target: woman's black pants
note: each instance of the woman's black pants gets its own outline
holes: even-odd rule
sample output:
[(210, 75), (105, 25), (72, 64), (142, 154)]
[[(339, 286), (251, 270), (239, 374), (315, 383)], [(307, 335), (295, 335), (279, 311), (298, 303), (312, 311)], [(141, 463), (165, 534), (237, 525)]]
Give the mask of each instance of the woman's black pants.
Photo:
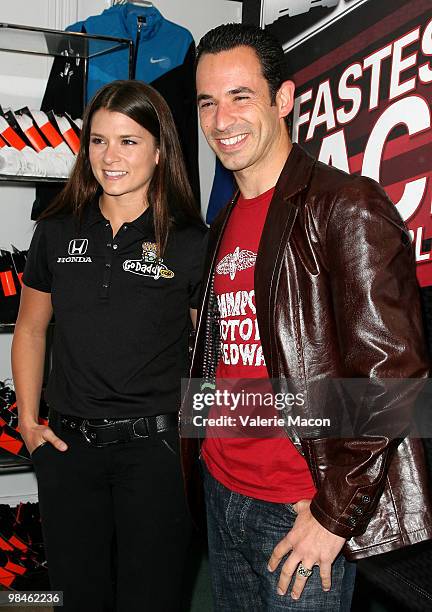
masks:
[(100, 448), (92, 446), (76, 433), (62, 431), (52, 424), (53, 429), (70, 447), (62, 453), (49, 444), (39, 447), (32, 455), (37, 475), (41, 516), (51, 587), (64, 593), (63, 612), (168, 612), (181, 610), (182, 584), (190, 544), (191, 526), (185, 502), (179, 459), (178, 433), (174, 430), (130, 442), (114, 444)]

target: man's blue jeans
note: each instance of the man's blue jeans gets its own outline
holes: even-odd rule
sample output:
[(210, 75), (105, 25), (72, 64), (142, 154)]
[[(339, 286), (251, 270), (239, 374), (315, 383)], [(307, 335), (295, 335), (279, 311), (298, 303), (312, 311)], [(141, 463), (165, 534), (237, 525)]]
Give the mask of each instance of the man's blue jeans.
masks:
[(274, 611), (333, 612), (348, 612), (350, 608), (355, 579), (356, 565), (348, 562), (340, 554), (332, 565), (332, 586), (329, 592), (323, 592), (318, 567), (313, 567), (313, 573), (308, 579), (300, 599), (296, 601), (291, 598), (289, 589), (284, 597), (277, 594), (277, 585), (284, 558), (275, 572), (268, 572), (267, 565), (274, 547), (291, 529), (297, 516), (291, 504), (273, 503), (255, 499), (230, 491), (211, 476), (203, 461), (203, 467), (208, 525), (209, 555), (214, 606), (216, 612), (270, 612)]

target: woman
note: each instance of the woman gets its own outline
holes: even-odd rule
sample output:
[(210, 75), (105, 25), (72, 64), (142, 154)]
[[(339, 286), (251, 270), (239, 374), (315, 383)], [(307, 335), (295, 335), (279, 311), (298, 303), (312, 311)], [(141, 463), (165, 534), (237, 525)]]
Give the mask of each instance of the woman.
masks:
[[(19, 408), (20, 431), (33, 459), (38, 481), (40, 505), (51, 587), (64, 592), (64, 611), (167, 611), (180, 608), (181, 580), (190, 533), (179, 464), (177, 422), (181, 380), (188, 372), (188, 332), (195, 317), (206, 230), (195, 209), (172, 116), (164, 100), (150, 87), (135, 81), (116, 81), (102, 88), (90, 103), (84, 119), (80, 151), (71, 177), (58, 199), (37, 223), (24, 274), (21, 304), (12, 349), (13, 372)], [(43, 373), (46, 330), (54, 312), (55, 318), (53, 361), (46, 396), (50, 409), (49, 428), (36, 424)]]

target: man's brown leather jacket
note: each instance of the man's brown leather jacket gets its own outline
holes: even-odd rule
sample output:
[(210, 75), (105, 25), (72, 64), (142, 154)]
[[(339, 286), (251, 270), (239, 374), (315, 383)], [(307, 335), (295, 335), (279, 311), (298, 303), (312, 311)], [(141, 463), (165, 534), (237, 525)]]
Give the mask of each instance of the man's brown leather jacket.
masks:
[[(348, 175), (315, 160), (295, 144), (278, 181), (265, 223), (255, 265), (255, 293), (257, 316), (264, 356), (270, 377), (300, 381), (307, 394), (302, 414), (307, 418), (317, 417), (318, 397), (308, 390), (314, 381), (322, 379), (421, 379), (427, 377), (428, 361), (426, 356), (412, 249), (408, 233), (395, 208), (379, 185), (368, 178)], [(412, 390), (385, 396), (378, 385), (376, 396), (370, 395), (358, 420), (361, 435), (354, 438), (302, 438), (291, 428), (287, 432), (299, 452), (305, 456), (318, 491), (311, 503), (311, 513), (328, 530), (347, 539), (344, 552), (348, 558), (356, 559), (432, 538), (431, 502), (421, 439), (404, 437), (409, 427), (415, 398)], [(204, 276), (205, 281), (191, 373), (192, 377), (208, 379), (214, 375), (218, 342), (218, 317), (213, 285), (215, 259), (223, 232), (236, 198), (219, 215), (212, 227)], [(203, 510), (198, 460), (200, 443), (197, 439), (182, 438), (182, 461), (189, 504), (197, 523)], [(183, 417), (189, 400), (187, 393), (183, 405)]]

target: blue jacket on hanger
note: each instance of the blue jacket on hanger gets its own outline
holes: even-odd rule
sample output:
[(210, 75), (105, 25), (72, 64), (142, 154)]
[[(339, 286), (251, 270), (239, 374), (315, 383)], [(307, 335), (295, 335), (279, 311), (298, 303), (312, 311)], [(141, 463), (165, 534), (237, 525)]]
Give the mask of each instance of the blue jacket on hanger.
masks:
[(206, 215), (206, 223), (211, 225), (219, 212), (230, 200), (237, 189), (237, 185), (234, 178), (233, 172), (225, 168), (216, 157), (215, 173)]
[[(66, 31), (80, 32), (110, 36), (132, 40), (135, 45), (137, 38), (137, 17), (144, 17), (145, 23), (142, 27), (137, 46), (137, 57), (135, 78), (150, 83), (156, 80), (169, 71), (182, 65), (191, 47), (194, 43), (191, 33), (187, 29), (164, 18), (157, 8), (140, 6), (129, 3), (122, 5), (115, 5), (105, 10), (99, 15), (93, 16), (69, 26)], [(87, 100), (90, 100), (99, 88), (110, 81), (128, 78), (128, 50), (124, 49), (94, 57), (90, 60), (89, 67), (87, 93)]]

